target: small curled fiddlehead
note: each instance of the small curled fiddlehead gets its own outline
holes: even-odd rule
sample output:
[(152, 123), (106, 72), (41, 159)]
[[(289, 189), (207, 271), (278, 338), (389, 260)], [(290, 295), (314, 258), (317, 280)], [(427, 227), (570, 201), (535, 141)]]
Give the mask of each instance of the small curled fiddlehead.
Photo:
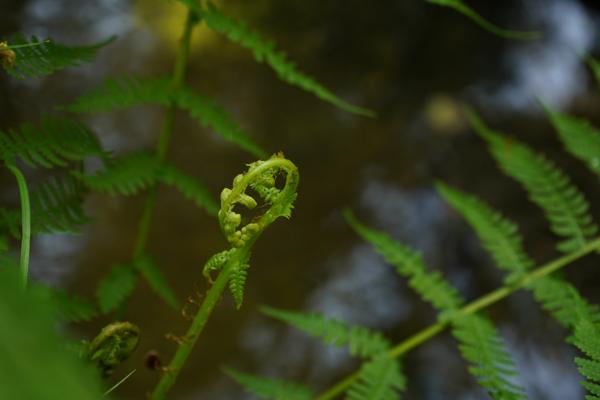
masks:
[(99, 334), (88, 344), (88, 354), (91, 360), (97, 363), (104, 377), (111, 375), (115, 368), (127, 359), (135, 350), (139, 343), (140, 335), (140, 331), (137, 326), (129, 322), (113, 322), (103, 328)]

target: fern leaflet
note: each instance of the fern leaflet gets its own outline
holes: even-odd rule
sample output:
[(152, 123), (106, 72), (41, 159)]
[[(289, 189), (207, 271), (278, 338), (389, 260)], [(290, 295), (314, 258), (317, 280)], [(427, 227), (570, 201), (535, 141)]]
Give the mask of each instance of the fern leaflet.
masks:
[(539, 32), (532, 32), (508, 30), (500, 27), (484, 18), (461, 0), (426, 0), (427, 2), (451, 8), (464, 15), (470, 19), (485, 30), (498, 36), (509, 39), (526, 40), (530, 40), (538, 38), (540, 36)]
[(230, 368), (224, 367), (222, 369), (225, 374), (242, 386), (248, 391), (255, 394), (263, 399), (284, 400), (309, 400), (313, 398), (314, 394), (309, 388), (299, 384), (280, 380), (261, 377), (240, 372)]
[(398, 274), (409, 279), (409, 285), (426, 301), (439, 311), (450, 313), (459, 309), (463, 302), (455, 288), (450, 285), (437, 271), (428, 272), (419, 253), (393, 240), (385, 234), (369, 228), (360, 223), (350, 211), (346, 209), (344, 216), (350, 225), (363, 239), (372, 244), (376, 251), (390, 264), (395, 266)]
[(380, 355), (363, 363), (359, 371), (358, 378), (347, 391), (346, 400), (393, 400), (400, 399), (399, 392), (404, 390), (406, 385), (406, 381), (401, 371), (400, 361), (384, 355)]
[(504, 217), (498, 212), (474, 196), (469, 195), (442, 183), (436, 185), (439, 192), (445, 200), (463, 216), (474, 229), (486, 249), (493, 257), (498, 267), (509, 272), (505, 282), (511, 283), (524, 276), (534, 263), (523, 250), (522, 243), (522, 238), (519, 234), (517, 225)]
[(159, 169), (158, 179), (163, 183), (174, 187), (187, 198), (193, 201), (198, 208), (203, 208), (211, 215), (216, 216), (218, 211), (218, 206), (209, 191), (198, 179), (187, 174), (175, 167), (170, 165), (163, 164)]
[(84, 298), (74, 295), (69, 295), (66, 291), (53, 289), (49, 287), (43, 287), (41, 290), (47, 291), (47, 295), (57, 312), (60, 319), (69, 322), (76, 322), (89, 321), (97, 315), (97, 310), (94, 304)]
[(232, 41), (250, 50), (258, 63), (265, 63), (272, 68), (280, 79), (315, 95), (322, 100), (328, 102), (341, 109), (353, 113), (370, 117), (374, 116), (374, 111), (352, 105), (336, 96), (328, 89), (316, 82), (313, 78), (298, 71), (294, 63), (290, 61), (285, 53), (275, 49), (275, 44), (271, 41), (264, 40), (259, 33), (248, 28), (243, 22), (239, 22), (223, 14), (213, 5), (209, 3), (207, 8), (203, 13), (203, 17), (210, 28), (224, 35)]
[(379, 333), (370, 330), (361, 326), (349, 326), (345, 323), (341, 321), (327, 318), (321, 314), (313, 313), (308, 314), (285, 311), (267, 307), (262, 307), (261, 312), (266, 315), (293, 326), (298, 329), (312, 336), (321, 338), (324, 343), (339, 346), (348, 346), (351, 354), (363, 358), (368, 358), (383, 354), (390, 348), (389, 342)]
[(234, 299), (236, 305), (236, 309), (240, 309), (242, 305), (246, 280), (247, 278), (247, 270), (250, 266), (248, 264), (240, 263), (232, 270), (229, 282), (229, 289)]
[(179, 309), (180, 305), (173, 291), (170, 287), (161, 271), (149, 255), (140, 257), (134, 261), (134, 265), (137, 271), (139, 271), (146, 280), (150, 286), (167, 304), (175, 309)]
[(600, 399), (600, 326), (587, 320), (582, 320), (577, 324), (573, 338), (574, 343), (588, 358), (577, 358), (575, 360), (581, 374), (589, 380), (581, 383), (590, 394), (585, 396), (586, 400), (596, 400)]
[(579, 248), (597, 232), (598, 228), (588, 211), (589, 205), (582, 193), (574, 186), (563, 172), (544, 156), (536, 152), (527, 146), (512, 139), (507, 139), (489, 129), (474, 113), (469, 112), (469, 117), (472, 125), (475, 129), (488, 143), (491, 152), (504, 172), (518, 181), (527, 191), (531, 200), (543, 209), (554, 233), (564, 238), (557, 246), (558, 250), (564, 252), (570, 252)]
[(453, 335), (460, 343), (460, 350), (464, 358), (470, 362), (469, 372), (478, 379), (480, 385), (487, 390), (491, 397), (495, 399), (510, 400), (524, 399), (526, 397), (520, 387), (510, 382), (509, 378), (517, 374), (510, 356), (504, 348), (503, 342), (490, 321), (481, 316), (472, 314), (460, 316), (452, 320), (453, 328)]
[(106, 157), (106, 153), (102, 150), (96, 137), (85, 125), (67, 118), (44, 116), (39, 126), (28, 123), (22, 124), (17, 132), (13, 131), (4, 132), (0, 131), (0, 159), (6, 160), (18, 157), (31, 166), (38, 166), (49, 168), (55, 166), (66, 167), (69, 161), (80, 161), (89, 156), (95, 156)]
[(109, 272), (101, 281), (96, 292), (96, 296), (100, 310), (104, 313), (107, 313), (118, 308), (130, 295), (134, 288), (136, 279), (135, 271), (132, 267), (123, 265), (114, 265)]
[(115, 38), (110, 38), (102, 42), (93, 45), (73, 47), (59, 44), (50, 40), (40, 41), (34, 36), (28, 41), (23, 35), (18, 34), (8, 39), (9, 46), (14, 45), (34, 44), (34, 46), (20, 47), (14, 49), (15, 57), (13, 64), (5, 67), (6, 71), (12, 76), (17, 79), (36, 78), (53, 73), (68, 67), (78, 66), (84, 63), (92, 61), (99, 49), (112, 42)]
[(587, 121), (554, 111), (546, 107), (546, 112), (555, 128), (567, 151), (587, 164), (590, 169), (600, 176), (600, 130), (595, 128)]

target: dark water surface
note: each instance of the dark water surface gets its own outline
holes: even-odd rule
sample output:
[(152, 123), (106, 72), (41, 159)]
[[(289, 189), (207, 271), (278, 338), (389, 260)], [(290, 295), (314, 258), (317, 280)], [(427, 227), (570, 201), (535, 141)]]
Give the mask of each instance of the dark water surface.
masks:
[[(592, 202), (595, 215), (600, 217), (598, 180), (563, 150), (532, 96), (599, 123), (600, 92), (577, 54), (600, 52), (598, 8), (594, 1), (558, 0), (471, 2), (486, 16), (507, 27), (543, 29), (544, 40), (533, 42), (511, 42), (492, 36), (454, 12), (415, 0), (310, 2), (303, 0), (224, 1), (219, 2), (228, 13), (243, 18), (279, 44), (306, 71), (349, 101), (376, 110), (378, 118), (370, 119), (347, 114), (279, 81), (268, 67), (254, 63), (249, 52), (202, 28), (195, 38), (186, 82), (198, 92), (215, 97), (262, 146), (273, 152), (281, 150), (301, 169), (299, 196), (292, 220), (277, 222), (262, 236), (253, 252), (244, 307), (237, 313), (228, 295), (220, 303), (172, 392), (172, 399), (251, 399), (219, 371), (220, 366), (303, 382), (321, 391), (357, 366), (344, 351), (330, 348), (259, 314), (258, 307), (264, 304), (287, 309), (319, 311), (344, 320), (380, 329), (395, 343), (436, 321), (434, 312), (407, 288), (406, 283), (347, 227), (339, 211), (351, 206), (362, 219), (421, 250), (429, 265), (442, 271), (469, 301), (499, 286), (502, 278), (463, 221), (440, 200), (431, 183), (438, 178), (478, 194), (521, 224), (526, 247), (539, 263), (555, 258), (554, 239), (540, 211), (528, 203), (522, 190), (498, 171), (481, 140), (469, 129), (458, 109), (464, 101), (479, 109), (489, 123), (540, 149), (567, 169)], [(126, 74), (169, 75), (183, 22), (181, 6), (161, 1), (1, 0), (0, 33), (4, 35), (19, 31), (72, 44), (88, 43), (115, 34), (120, 38), (103, 51), (95, 63), (41, 80), (15, 82), (0, 76), (2, 130), (33, 119), (109, 78)], [(90, 298), (98, 282), (112, 264), (129, 262), (144, 196), (128, 198), (92, 195), (86, 206), (94, 220), (80, 236), (42, 236), (33, 241), (32, 275)], [(540, 311), (528, 293), (518, 293), (488, 309), (513, 353), (530, 399), (581, 399), (573, 349), (564, 344), (565, 332)], [(227, 247), (215, 220), (174, 191), (161, 188), (148, 247), (182, 301), (207, 288), (200, 269), (208, 256)], [(141, 399), (157, 382), (158, 374), (143, 368), (144, 353), (155, 348), (167, 363), (176, 346), (165, 334), (183, 334), (189, 322), (161, 302), (145, 284), (138, 285), (125, 317), (140, 326), (144, 337), (136, 355), (115, 373), (119, 377), (136, 367), (138, 371), (117, 392), (120, 399)], [(215, 197), (253, 159), (182, 114), (178, 116), (167, 160), (204, 181)], [(445, 333), (408, 354), (403, 364), (410, 383), (406, 399), (486, 399), (468, 374), (452, 338)], [(162, 115), (160, 108), (144, 107), (87, 118), (107, 148), (118, 154), (137, 149), (153, 149)], [(567, 268), (564, 274), (593, 302), (600, 303), (598, 257), (591, 256)], [(88, 338), (110, 320), (105, 318), (73, 328), (77, 335)], [(3, 198), (14, 199), (12, 179), (4, 178)]]

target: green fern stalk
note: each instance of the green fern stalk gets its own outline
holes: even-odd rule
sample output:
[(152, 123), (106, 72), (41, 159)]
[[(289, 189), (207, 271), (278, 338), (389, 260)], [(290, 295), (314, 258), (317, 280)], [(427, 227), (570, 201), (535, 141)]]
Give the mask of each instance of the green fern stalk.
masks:
[[(211, 272), (219, 271), (218, 276), (208, 291), (199, 309), (168, 367), (151, 396), (152, 400), (162, 400), (173, 385), (181, 369), (187, 360), (206, 323), (227, 285), (239, 268), (247, 269), (251, 248), (257, 239), (268, 226), (280, 217), (289, 218), (297, 195), (296, 190), (299, 180), (298, 170), (292, 162), (284, 158), (282, 154), (276, 154), (266, 161), (258, 161), (250, 164), (247, 173), (235, 176), (232, 189), (226, 188), (221, 192), (221, 208), (218, 214), (221, 229), (230, 244), (231, 248), (210, 258), (205, 267), (203, 273), (212, 283)], [(243, 225), (241, 215), (234, 211), (235, 206), (241, 205), (250, 209), (257, 206), (257, 201), (244, 192), (252, 187), (269, 207), (262, 215)], [(243, 286), (234, 285), (231, 289), (237, 308), (241, 305), (240, 300), (243, 294)], [(285, 186), (279, 190), (275, 185), (275, 177), (281, 173), (285, 173)], [(266, 196), (271, 191), (277, 191), (276, 195)]]
[(23, 174), (15, 165), (14, 161), (7, 161), (6, 165), (16, 178), (19, 190), (21, 209), (21, 224), (22, 228), (21, 241), (20, 266), (22, 287), (26, 288), (28, 280), (29, 260), (31, 233), (31, 212), (30, 207), (29, 192), (27, 187), (27, 183)]

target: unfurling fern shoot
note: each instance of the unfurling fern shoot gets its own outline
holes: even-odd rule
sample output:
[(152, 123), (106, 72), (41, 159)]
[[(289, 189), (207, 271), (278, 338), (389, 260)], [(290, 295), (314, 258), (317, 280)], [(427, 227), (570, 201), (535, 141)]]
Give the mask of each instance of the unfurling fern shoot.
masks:
[[(251, 248), (260, 235), (272, 222), (281, 217), (290, 218), (296, 196), (296, 189), (299, 182), (299, 175), (296, 166), (280, 153), (274, 155), (268, 160), (251, 163), (247, 172), (236, 176), (233, 181), (232, 188), (225, 188), (221, 194), (221, 207), (218, 213), (218, 217), (221, 229), (231, 247), (210, 258), (204, 268), (203, 274), (210, 278), (210, 274), (218, 271), (218, 275), (206, 295), (193, 321), (165, 373), (151, 395), (152, 399), (164, 399), (190, 354), (211, 313), (228, 283), (237, 308), (241, 307)], [(249, 189), (253, 189), (268, 208), (263, 214), (244, 224), (241, 215), (233, 210), (238, 204), (250, 209), (257, 207), (257, 200), (245, 192)], [(281, 188), (276, 186), (276, 177), (281, 173), (285, 174), (285, 185)]]

